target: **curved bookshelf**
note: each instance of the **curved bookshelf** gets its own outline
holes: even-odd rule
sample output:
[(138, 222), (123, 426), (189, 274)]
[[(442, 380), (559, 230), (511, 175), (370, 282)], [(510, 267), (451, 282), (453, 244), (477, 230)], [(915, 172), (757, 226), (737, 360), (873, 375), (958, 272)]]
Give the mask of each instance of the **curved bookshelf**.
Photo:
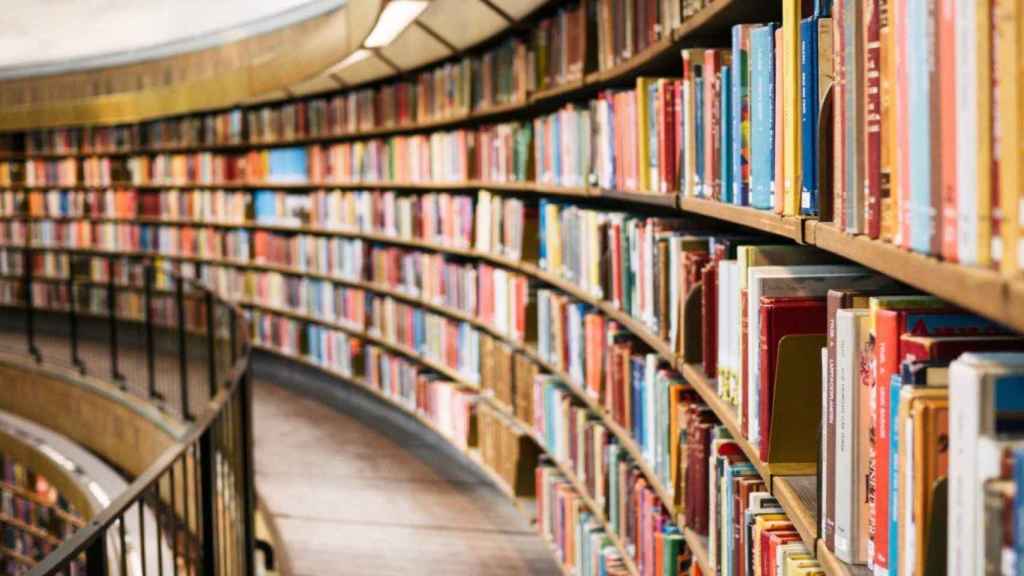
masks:
[[(322, 135), (282, 140), (144, 147), (115, 150), (106, 152), (94, 151), (51, 153), (35, 153), (3, 158), (13, 160), (101, 156), (119, 156), (188, 151), (217, 151), (288, 146), (351, 140), (450, 128), (507, 115), (524, 115), (561, 101), (589, 96), (605, 86), (632, 82), (636, 74), (659, 62), (678, 55), (680, 47), (696, 44), (726, 33), (733, 24), (744, 22), (756, 22), (781, 19), (781, 8), (770, 3), (751, 3), (747, 0), (716, 0), (685, 20), (665, 37), (624, 61), (609, 68), (588, 73), (581, 79), (531, 93), (524, 101), (486, 107), (465, 113), (413, 123), (344, 133)], [(418, 70), (429, 69), (453, 57), (463, 55), (477, 47), (470, 47), (437, 61), (418, 66)], [(498, 37), (518, 31), (511, 30), (499, 33)], [(343, 92), (360, 86), (347, 86)], [(259, 108), (268, 104), (262, 103), (251, 107)], [(380, 80), (374, 80), (368, 84), (377, 84)], [(531, 20), (533, 14), (523, 20)]]
[[(529, 437), (570, 483), (590, 511), (604, 530), (606, 535), (622, 557), (631, 575), (635, 576), (639, 574), (632, 557), (627, 552), (626, 546), (608, 524), (603, 511), (586, 490), (585, 486), (572, 471), (572, 467), (556, 458), (547, 448), (531, 427), (516, 418), (506, 407), (484, 395), (477, 395), (478, 401), (487, 403), (490, 409), (498, 414), (502, 420), (521, 433)], [(329, 367), (321, 365), (306, 358), (281, 351), (271, 346), (253, 344), (255, 348), (318, 370), (361, 390), (365, 390), (375, 397), (405, 414), (447, 441), (448, 436), (426, 417), (377, 389), (365, 383), (362, 379), (346, 375)], [(463, 454), (470, 460), (507, 496), (516, 501), (516, 496), (511, 488), (486, 465), (473, 450), (462, 450)]]
[[(387, 189), (465, 191), (487, 190), (522, 194), (551, 195), (590, 200), (599, 199), (635, 206), (641, 209), (670, 208), (681, 213), (697, 214), (727, 223), (741, 226), (819, 248), (855, 262), (977, 313), (1005, 324), (1017, 331), (1024, 331), (1024, 279), (1008, 277), (995, 270), (945, 262), (935, 257), (911, 252), (890, 243), (845, 233), (830, 223), (806, 217), (783, 216), (770, 212), (703, 199), (667, 194), (609, 191), (591, 187), (578, 188), (528, 183), (494, 183), (478, 181), (419, 183), (384, 182), (330, 183), (178, 184), (122, 185), (142, 189), (306, 190), (311, 189)], [(279, 230), (284, 231), (343, 235), (343, 231), (297, 227), (281, 227), (256, 223), (205, 222), (178, 220), (158, 222), (164, 224)], [(5, 188), (21, 190), (107, 189), (115, 186), (39, 186)], [(70, 220), (86, 218), (4, 216), (0, 220), (66, 219)], [(101, 221), (133, 221), (132, 219), (96, 218)]]
[[(527, 182), (488, 182), (472, 180), (445, 182), (390, 182), (384, 181), (284, 183), (260, 182), (200, 183), (115, 183), (108, 186), (6, 186), (5, 190), (89, 190), (119, 187), (147, 190), (180, 189), (214, 189), (235, 190), (390, 189), (432, 191), (473, 191), (481, 189), (518, 194), (614, 202), (637, 210), (668, 209), (673, 215), (694, 214), (823, 249), (1024, 332), (1024, 281), (989, 269), (973, 268), (910, 252), (885, 242), (848, 234), (830, 223), (685, 196), (676, 191), (665, 194), (605, 190), (593, 187), (570, 187)], [(29, 218), (9, 215), (0, 220), (88, 220), (222, 228), (240, 228), (352, 238), (469, 258), (522, 273), (599, 310), (607, 319), (614, 320), (678, 370), (735, 438), (743, 451), (798, 528), (803, 540), (816, 554), (829, 574), (862, 574), (862, 568), (845, 565), (817, 541), (816, 503), (802, 497), (796, 488), (807, 469), (772, 466), (760, 460), (757, 449), (744, 438), (734, 408), (718, 396), (715, 381), (704, 375), (701, 367), (685, 363), (671, 346), (626, 312), (537, 265), (463, 247), (443, 245), (414, 238), (400, 238), (380, 233), (258, 223), (206, 222), (152, 218)], [(411, 124), (379, 127), (371, 130), (279, 140), (153, 147), (102, 152), (32, 154), (10, 159), (122, 156), (201, 151), (244, 151), (278, 147), (337, 142), (454, 128), (502, 118), (529, 118), (562, 104), (595, 95), (603, 87), (632, 84), (637, 74), (678, 60), (680, 47), (703, 45), (738, 22), (770, 20), (778, 16), (777, 4), (729, 0), (717, 0), (689, 18), (667, 37), (614, 67), (586, 74), (583, 79), (529, 94), (525, 100)], [(619, 440), (662, 501), (671, 510), (673, 495), (662, 485), (630, 433), (619, 426), (599, 402), (565, 372), (540, 357), (534, 348), (498, 331), (467, 313), (388, 286), (289, 267), (235, 259), (139, 252), (125, 252), (40, 246), (33, 249), (164, 258), (307, 276), (382, 294), (469, 324), (521, 352), (542, 369), (560, 378), (571, 392)], [(452, 370), (420, 357), (415, 351), (383, 341), (362, 330), (290, 310), (247, 301), (247, 306), (342, 330), (400, 353), (471, 388)], [(684, 534), (700, 567), (708, 569), (707, 539), (684, 528)], [(359, 385), (356, 381), (303, 358), (273, 351)], [(576, 478), (562, 471), (577, 486)]]
[[(37, 250), (124, 256), (161, 258), (304, 276), (340, 283), (386, 295), (472, 325), (529, 357), (531, 361), (558, 378), (617, 438), (667, 508), (671, 510), (673, 499), (669, 490), (664, 486), (630, 433), (624, 429), (610, 416), (605, 408), (566, 372), (542, 358), (533, 347), (508, 336), (463, 311), (425, 300), (402, 291), (368, 282), (354, 281), (333, 275), (306, 271), (289, 267), (229, 259), (220, 259), (142, 252), (91, 250), (39, 246), (32, 249)], [(538, 279), (600, 310), (613, 320), (619, 322), (667, 360), (673, 360), (668, 344), (648, 332), (638, 321), (604, 301), (594, 298), (571, 283), (536, 267), (491, 254), (372, 234), (348, 234), (339, 232), (340, 235), (476, 258)], [(478, 385), (467, 382), (457, 371), (422, 357), (414, 350), (379, 337), (372, 333), (347, 324), (318, 317), (304, 312), (249, 300), (238, 302), (243, 306), (335, 329), (376, 344), (416, 361), (456, 382), (466, 389), (479, 389)]]

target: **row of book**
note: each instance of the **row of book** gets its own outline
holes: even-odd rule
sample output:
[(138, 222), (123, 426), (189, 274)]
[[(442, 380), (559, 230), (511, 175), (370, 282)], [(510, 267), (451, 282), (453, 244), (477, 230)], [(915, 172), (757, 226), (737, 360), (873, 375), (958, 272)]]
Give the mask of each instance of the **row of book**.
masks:
[(83, 525), (80, 515), (47, 479), (7, 454), (0, 452), (0, 518), (0, 542), (5, 552), (0, 554), (0, 564), (7, 574), (25, 574), (36, 561), (40, 560), (55, 549)]
[(553, 88), (582, 79), (584, 72), (607, 69), (626, 61), (662, 39), (668, 38), (673, 30), (703, 7), (706, 0), (602, 0), (592, 2), (576, 1), (542, 14), (526, 34), (514, 34), (481, 52), (433, 66), (406, 79), (385, 82), (378, 86), (249, 108), (156, 120), (134, 125), (107, 127), (61, 128), (26, 132), (22, 146), (27, 154), (99, 154), (149, 148), (228, 145), (250, 142), (273, 142), (351, 134), (383, 127), (399, 127), (448, 118), (507, 104), (525, 102), (528, 92)]

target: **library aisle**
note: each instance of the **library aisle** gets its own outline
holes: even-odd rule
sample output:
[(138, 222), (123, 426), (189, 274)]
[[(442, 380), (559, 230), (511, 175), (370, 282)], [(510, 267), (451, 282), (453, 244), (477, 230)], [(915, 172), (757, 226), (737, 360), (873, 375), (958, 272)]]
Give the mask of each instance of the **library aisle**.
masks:
[(281, 538), (277, 551), (284, 569), (295, 576), (330, 575), (396, 575), (437, 573), (431, 568), (443, 565), (447, 575), (544, 575), (561, 573), (545, 543), (511, 502), (451, 446), (413, 421), (358, 391), (333, 382), (312, 371), (296, 372), (296, 366), (258, 354), (254, 363), (254, 392), (256, 489)]

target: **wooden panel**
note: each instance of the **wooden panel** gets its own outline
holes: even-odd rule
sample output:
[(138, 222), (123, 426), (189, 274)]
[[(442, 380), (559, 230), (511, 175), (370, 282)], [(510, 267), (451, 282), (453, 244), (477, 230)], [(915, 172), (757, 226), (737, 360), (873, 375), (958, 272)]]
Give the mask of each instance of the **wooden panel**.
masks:
[[(411, 25), (390, 45), (381, 49), (382, 54), (404, 71), (448, 56), (451, 52), (446, 46), (418, 26)], [(441, 32), (442, 37), (446, 36)]]
[(440, 0), (432, 3), (421, 15), (419, 19), (455, 46), (460, 49), (477, 43), (492, 36), (505, 27), (506, 23), (498, 14), (484, 4), (476, 0)]
[(358, 84), (385, 77), (394, 74), (394, 70), (378, 57), (371, 55), (365, 59), (355, 63), (335, 72), (335, 74), (346, 83), (352, 85)]
[(302, 96), (311, 94), (336, 91), (340, 89), (340, 85), (335, 80), (329, 76), (323, 75), (295, 85), (289, 88), (289, 92), (297, 96)]
[(0, 409), (35, 422), (69, 438), (98, 455), (133, 477), (142, 473), (165, 450), (173, 445), (176, 437), (182, 433), (181, 425), (149, 404), (120, 391), (106, 384), (84, 378), (66, 378), (44, 369), (4, 363), (0, 365), (0, 382), (4, 382), (4, 393), (0, 395)]

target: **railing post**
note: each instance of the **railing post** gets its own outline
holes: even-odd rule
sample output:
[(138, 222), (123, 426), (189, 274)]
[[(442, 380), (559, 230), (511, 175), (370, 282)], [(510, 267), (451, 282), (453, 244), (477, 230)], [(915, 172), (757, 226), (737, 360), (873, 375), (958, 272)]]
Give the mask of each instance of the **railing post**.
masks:
[(155, 354), (155, 350), (152, 305), (152, 294), (153, 272), (152, 265), (147, 262), (143, 262), (144, 289), (145, 338), (146, 352), (146, 361), (147, 369), (149, 394), (150, 398), (162, 399), (162, 395), (156, 390)]
[(242, 375), (239, 384), (241, 407), (240, 413), (241, 439), (240, 453), (243, 460), (242, 465), (243, 472), (242, 481), (244, 554), (245, 562), (243, 574), (255, 574), (255, 537), (254, 524), (255, 520), (254, 489), (254, 464), (253, 453), (251, 373), (250, 367), (246, 365), (245, 371)]
[(25, 278), (26, 300), (26, 331), (28, 350), (38, 363), (42, 362), (41, 354), (36, 344), (35, 337), (35, 314), (34, 307), (33, 272), (32, 252), (30, 248), (26, 247), (23, 252), (23, 265)]
[(218, 387), (217, 378), (216, 355), (216, 337), (215, 314), (215, 301), (212, 293), (207, 287), (205, 294), (207, 329), (207, 343), (208, 365), (209, 389), (209, 396), (211, 399), (216, 395)]
[(238, 357), (237, 342), (237, 315), (234, 307), (229, 307), (229, 333), (230, 363), (232, 369)]
[(69, 263), (69, 271), (67, 281), (67, 288), (69, 301), (68, 305), (71, 363), (79, 369), (80, 373), (84, 375), (86, 372), (85, 366), (79, 355), (78, 346), (78, 319), (75, 295), (74, 268), (72, 259)]
[(108, 576), (108, 572), (106, 548), (106, 533), (105, 530), (86, 548), (86, 576)]
[(108, 259), (108, 294), (110, 349), (111, 377), (115, 382), (119, 382), (122, 389), (126, 389), (127, 385), (124, 377), (119, 370), (118, 343), (117, 304), (117, 294), (115, 280), (115, 259), (111, 255)]
[(202, 555), (201, 562), (203, 576), (215, 576), (217, 564), (216, 554), (217, 546), (216, 537), (217, 533), (216, 518), (216, 483), (214, 451), (214, 429), (217, 424), (215, 420), (202, 434), (199, 439), (199, 461), (201, 520), (202, 527), (201, 534)]
[(176, 288), (177, 317), (178, 331), (181, 411), (185, 420), (193, 420), (189, 407), (188, 371), (187, 352), (187, 335), (184, 293), (184, 288), (185, 278), (179, 275), (177, 279)]

